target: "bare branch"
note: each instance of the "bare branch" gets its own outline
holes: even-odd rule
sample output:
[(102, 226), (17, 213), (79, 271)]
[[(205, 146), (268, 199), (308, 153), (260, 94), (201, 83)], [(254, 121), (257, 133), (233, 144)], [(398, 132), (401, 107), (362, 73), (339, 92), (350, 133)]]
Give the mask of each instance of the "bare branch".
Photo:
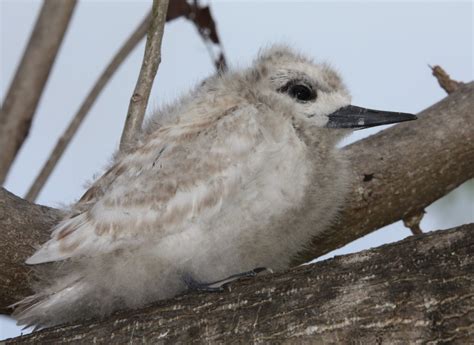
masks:
[(464, 182), (474, 177), (474, 111), (474, 82), (471, 82), (433, 106), (421, 112), (417, 121), (400, 124), (347, 147), (343, 150), (352, 162), (352, 191), (347, 202), (347, 206), (334, 226), (324, 233), (315, 238), (310, 248), (295, 259), (294, 264), (299, 264), (320, 256), (378, 229), (401, 219), (426, 207)]
[(0, 115), (0, 186), (4, 183), (10, 167), (28, 134), (35, 111), (66, 30), (76, 4), (76, 0), (57, 1), (53, 0), (45, 0), (41, 9), (30, 38), (7, 94), (3, 103)]
[[(411, 212), (423, 208), (472, 177), (474, 172), (474, 143), (472, 139), (474, 128), (474, 83), (469, 83), (422, 113), (419, 120), (395, 126), (345, 148), (353, 167), (352, 180), (352, 192), (336, 226), (326, 233), (315, 239), (312, 249), (295, 260), (295, 265), (307, 259), (314, 258), (346, 244), (368, 233), (402, 218)], [(34, 211), (35, 206), (21, 199), (17, 199), (16, 203), (5, 211), (0, 208), (0, 243), (10, 244), (0, 248), (0, 262), (8, 262), (11, 268), (7, 271), (0, 270), (3, 274), (0, 287), (0, 308), (26, 296), (12, 295), (13, 289), (21, 289), (26, 292), (28, 283), (25, 278), (29, 268), (22, 262), (34, 252), (34, 247), (44, 242), (40, 239), (23, 235), (24, 228), (15, 226), (15, 222), (1, 215), (9, 215), (19, 209), (19, 217), (32, 220), (29, 227), (48, 236), (49, 228)], [(0, 195), (0, 203), (11, 204), (10, 198), (5, 199), (5, 190)], [(15, 247), (26, 248), (17, 254)], [(6, 313), (11, 312), (4, 307), (0, 312)]]
[(45, 184), (47, 180), (56, 166), (60, 158), (66, 149), (85, 118), (89, 111), (104, 88), (123, 62), (145, 35), (149, 27), (151, 15), (149, 13), (125, 42), (112, 59), (97, 80), (64, 132), (59, 139), (46, 162), (27, 193), (25, 198), (30, 201), (34, 201)]
[(364, 344), (451, 343), (466, 344), (472, 342), (474, 309), (474, 284), (473, 280), (474, 262), (474, 223), (454, 229), (411, 237), (400, 242), (302, 267), (284, 273), (262, 276), (234, 283), (230, 291), (218, 294), (191, 293), (138, 310), (128, 310), (117, 313), (105, 320), (90, 320), (79, 324), (55, 327), (7, 341), (7, 344), (26, 343), (36, 344), (105, 343), (123, 344), (140, 343), (174, 344), (209, 343), (215, 344), (228, 343), (342, 344), (359, 343)]
[(431, 68), (433, 76), (436, 78), (440, 86), (445, 90), (447, 94), (450, 94), (458, 89), (463, 83), (452, 80), (449, 75), (441, 66), (437, 65), (433, 66), (428, 66)]
[(130, 144), (134, 142), (138, 133), (140, 132), (153, 82), (161, 60), (161, 45), (167, 13), (168, 5), (169, 0), (154, 0), (153, 4), (151, 21), (148, 33), (143, 61), (141, 69), (133, 95), (131, 98), (125, 124), (120, 143), (120, 150), (125, 151)]

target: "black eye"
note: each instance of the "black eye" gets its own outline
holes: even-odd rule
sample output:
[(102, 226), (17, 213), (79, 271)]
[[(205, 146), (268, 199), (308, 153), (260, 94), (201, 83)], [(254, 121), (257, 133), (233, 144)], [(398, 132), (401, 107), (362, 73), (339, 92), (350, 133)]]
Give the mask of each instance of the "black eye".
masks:
[(309, 87), (303, 84), (294, 84), (290, 83), (279, 89), (280, 92), (284, 92), (286, 93), (291, 97), (301, 102), (305, 102), (310, 101), (316, 99), (316, 92)]
[(304, 85), (295, 85), (291, 87), (290, 87), (288, 91), (288, 94), (292, 97), (300, 101), (308, 101), (314, 99), (313, 93), (311, 89)]

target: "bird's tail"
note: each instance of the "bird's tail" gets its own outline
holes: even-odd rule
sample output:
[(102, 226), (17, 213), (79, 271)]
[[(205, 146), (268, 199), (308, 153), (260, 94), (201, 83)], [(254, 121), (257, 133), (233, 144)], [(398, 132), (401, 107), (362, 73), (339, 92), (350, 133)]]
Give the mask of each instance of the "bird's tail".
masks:
[(48, 327), (72, 321), (72, 315), (77, 315), (77, 311), (78, 305), (77, 301), (87, 295), (89, 289), (85, 281), (79, 277), (65, 276), (53, 285), (10, 306), (15, 309), (12, 315), (17, 321), (17, 325), (21, 325), (25, 328), (32, 326), (36, 329), (41, 328)]

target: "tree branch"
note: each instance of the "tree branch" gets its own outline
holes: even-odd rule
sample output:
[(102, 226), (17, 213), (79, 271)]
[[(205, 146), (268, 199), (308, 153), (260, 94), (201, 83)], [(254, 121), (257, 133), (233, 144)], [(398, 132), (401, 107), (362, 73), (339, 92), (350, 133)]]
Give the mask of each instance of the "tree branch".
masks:
[[(376, 135), (360, 141), (346, 148), (353, 169), (352, 176), (352, 192), (337, 224), (323, 235), (317, 237), (310, 249), (295, 260), (295, 264), (312, 259), (348, 243), (368, 233), (402, 218), (405, 214), (430, 204), (473, 176), (474, 168), (473, 115), (474, 103), (474, 83), (469, 83), (423, 112), (417, 121), (392, 127)], [(0, 188), (0, 214), (6, 215), (0, 218), (0, 243), (5, 244), (0, 252), (0, 262), (8, 263), (9, 269), (2, 269), (0, 292), (0, 313), (10, 313), (6, 306), (27, 295), (28, 282), (25, 278), (29, 270), (23, 263), (26, 258), (34, 252), (34, 248), (44, 242), (50, 231), (50, 226), (53, 222), (44, 221), (43, 217), (58, 219), (58, 211), (50, 209), (51, 217), (47, 211), (44, 216), (40, 216), (35, 211), (38, 206), (18, 198), (12, 200), (13, 196)], [(29, 223), (27, 234), (21, 224), (17, 228), (14, 218), (10, 217), (22, 218)], [(28, 235), (34, 230), (42, 236)]]
[(154, 0), (150, 25), (148, 32), (143, 62), (134, 92), (131, 98), (125, 124), (120, 143), (120, 150), (124, 151), (131, 143), (135, 141), (137, 134), (140, 132), (153, 82), (161, 60), (161, 45), (167, 13), (168, 5), (169, 0)]
[(43, 90), (76, 4), (76, 0), (57, 1), (53, 0), (45, 0), (26, 48), (4, 101), (0, 114), (0, 186), (4, 183), (10, 167), (28, 134), (35, 111)]
[(30, 203), (8, 192), (4, 189), (0, 187), (0, 313), (11, 313), (7, 306), (31, 293), (29, 286), (29, 276), (30, 270), (26, 265), (22, 264), (28, 256), (30, 256), (38, 245), (45, 242), (49, 239), (49, 229), (55, 225), (60, 219), (62, 215), (61, 212), (55, 209)]
[(472, 273), (474, 269), (474, 223), (449, 230), (410, 237), (400, 242), (294, 269), (289, 272), (264, 276), (232, 284), (231, 291), (219, 294), (192, 293), (158, 303), (140, 310), (118, 312), (105, 321), (90, 320), (77, 325), (55, 327), (7, 341), (6, 344), (47, 343), (63, 344), (78, 343), (108, 343), (121, 344), (137, 342), (148, 343), (244, 343), (307, 343), (318, 344), (359, 342), (363, 344), (424, 343), (470, 343), (474, 329), (474, 283)]

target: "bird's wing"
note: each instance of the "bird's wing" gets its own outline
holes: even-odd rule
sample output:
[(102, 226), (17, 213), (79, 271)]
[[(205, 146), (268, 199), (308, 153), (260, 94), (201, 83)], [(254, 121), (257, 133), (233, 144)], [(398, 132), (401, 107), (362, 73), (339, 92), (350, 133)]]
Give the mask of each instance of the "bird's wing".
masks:
[(242, 108), (235, 106), (215, 114), (195, 115), (192, 119), (161, 128), (147, 137), (143, 145), (133, 152), (124, 156), (85, 193), (78, 204), (78, 212), (59, 223), (52, 233), (51, 237), (26, 263), (33, 264), (63, 260), (71, 257), (100, 255), (121, 248), (128, 248), (165, 237), (204, 217), (211, 217), (218, 212), (223, 202), (237, 187), (240, 172), (264, 138), (254, 107), (249, 106)]

